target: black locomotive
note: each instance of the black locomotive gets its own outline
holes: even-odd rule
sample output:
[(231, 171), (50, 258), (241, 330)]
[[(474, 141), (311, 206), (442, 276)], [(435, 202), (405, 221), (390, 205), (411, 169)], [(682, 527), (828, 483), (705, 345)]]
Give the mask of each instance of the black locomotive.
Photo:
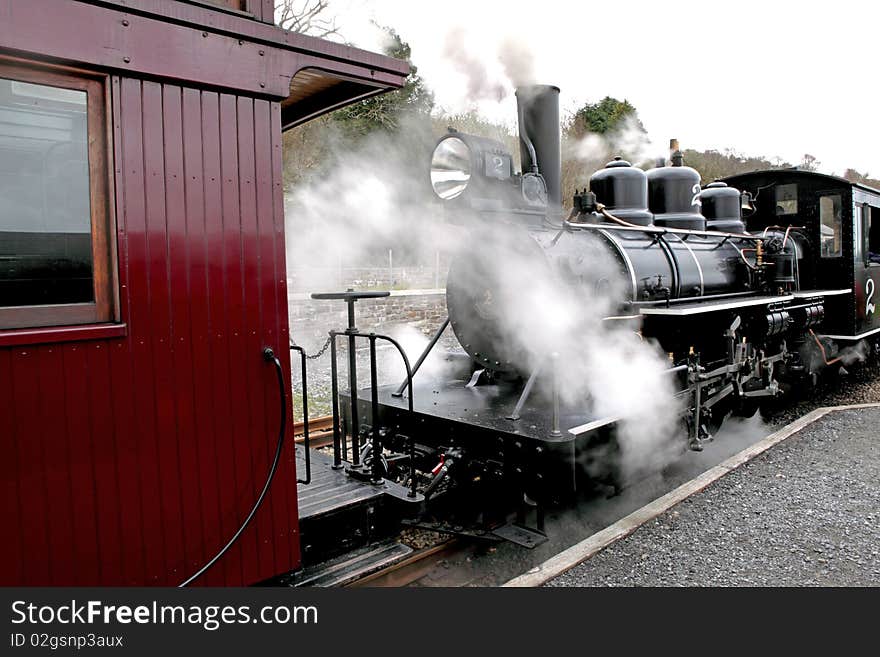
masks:
[[(590, 178), (590, 189), (576, 193), (570, 215), (562, 216), (561, 157), (557, 87), (533, 86), (517, 89), (522, 172), (515, 172), (513, 156), (499, 142), (451, 131), (439, 140), (431, 160), (431, 184), (467, 243), (451, 264), (447, 286), (448, 317), (402, 384), (361, 391), (354, 406), (344, 393), (333, 400), (337, 464), (347, 457), (345, 435), (353, 439), (349, 471), (407, 485), (410, 500), (439, 500), (445, 491), (473, 501), (508, 495), (542, 503), (567, 496), (596, 477), (614, 479), (621, 417), (597, 406), (565, 369), (586, 352), (604, 373), (620, 366), (620, 353), (604, 352), (615, 335), (635, 336), (663, 354), (665, 374), (681, 421), (681, 445), (700, 450), (729, 414), (754, 414), (761, 404), (813, 383), (819, 376), (877, 349), (880, 330), (874, 299), (880, 249), (880, 192), (833, 177), (794, 169), (754, 172), (701, 186), (700, 173), (684, 165), (676, 144), (669, 164), (643, 171), (618, 157)], [(419, 366), (450, 324), (467, 356), (439, 380), (419, 376)], [(357, 333), (352, 318), (348, 339), (377, 337)]]

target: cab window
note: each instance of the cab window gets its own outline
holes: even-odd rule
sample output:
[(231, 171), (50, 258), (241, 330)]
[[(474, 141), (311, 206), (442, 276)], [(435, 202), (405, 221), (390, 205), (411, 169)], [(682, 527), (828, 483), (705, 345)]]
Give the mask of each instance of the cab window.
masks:
[(839, 257), (842, 253), (842, 199), (840, 194), (820, 196), (819, 203), (820, 227), (820, 255), (824, 258)]
[(866, 255), (866, 260), (869, 265), (880, 266), (880, 208), (869, 206), (865, 206), (863, 210), (864, 216), (863, 222), (866, 247), (865, 251)]
[(867, 252), (866, 254), (867, 243), (865, 227), (865, 218), (867, 214), (867, 206), (856, 202), (853, 206), (854, 254), (854, 263), (867, 264)]
[(784, 215), (790, 215), (797, 214), (798, 210), (797, 197), (797, 185), (793, 183), (789, 184), (780, 185), (775, 188), (775, 194), (776, 208), (775, 213), (777, 216)]

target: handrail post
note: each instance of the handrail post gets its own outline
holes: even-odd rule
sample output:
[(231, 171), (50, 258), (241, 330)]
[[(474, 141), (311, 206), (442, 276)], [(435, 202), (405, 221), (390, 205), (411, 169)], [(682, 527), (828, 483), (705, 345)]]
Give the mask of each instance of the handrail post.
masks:
[(358, 331), (355, 325), (355, 314), (354, 307), (355, 299), (346, 299), (348, 310), (348, 327), (345, 332), (348, 336), (349, 384), (350, 391), (351, 411), (352, 457), (352, 466), (357, 469), (360, 465), (360, 428), (358, 406), (357, 368), (356, 351), (356, 338)]
[[(407, 377), (406, 381), (406, 385), (409, 389), (408, 400), (408, 410), (411, 418), (414, 412), (413, 389), (413, 381), (414, 371), (404, 350), (398, 341), (388, 336), (380, 335), (374, 337), (390, 342), (398, 351), (404, 362)], [(409, 442), (410, 460), (410, 477), (411, 483), (410, 490), (407, 494), (408, 498), (417, 498), (416, 464), (415, 466), (415, 439), (412, 435), (408, 437)], [(377, 394), (377, 387), (374, 386), (374, 394)]]
[(331, 368), (331, 399), (333, 430), (333, 469), (339, 469), (343, 468), (340, 446), (341, 439), (345, 440), (344, 436), (340, 437), (340, 423), (338, 401), (338, 384), (336, 332), (330, 330)]
[(303, 420), (303, 443), (304, 447), (305, 479), (297, 479), (297, 483), (301, 483), (307, 485), (311, 483), (310, 441), (309, 430), (308, 395), (307, 370), (307, 364), (306, 353), (303, 347), (291, 343), (290, 349), (299, 352), (301, 359), (301, 369)]
[(372, 475), (371, 484), (381, 484), (384, 478), (381, 460), (382, 454), (382, 444), (380, 432), (379, 418), (378, 380), (376, 350), (376, 334), (370, 333), (369, 337), (371, 382), (371, 403), (372, 445), (371, 449), (372, 457)]

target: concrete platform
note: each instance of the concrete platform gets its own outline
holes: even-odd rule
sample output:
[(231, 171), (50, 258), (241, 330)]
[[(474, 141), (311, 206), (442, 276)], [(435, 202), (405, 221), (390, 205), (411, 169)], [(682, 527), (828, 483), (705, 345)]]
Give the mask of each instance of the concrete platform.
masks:
[(880, 404), (818, 409), (651, 503), (507, 583), (508, 586), (726, 586), (804, 586), (866, 586), (880, 583)]

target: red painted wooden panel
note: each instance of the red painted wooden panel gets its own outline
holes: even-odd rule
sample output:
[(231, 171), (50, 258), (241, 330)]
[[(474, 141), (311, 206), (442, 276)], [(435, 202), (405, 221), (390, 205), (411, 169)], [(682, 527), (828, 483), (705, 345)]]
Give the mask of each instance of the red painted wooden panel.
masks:
[[(68, 0), (0, 0), (0, 43), (3, 47), (22, 52), (35, 52), (45, 57), (81, 62), (121, 72), (126, 75), (163, 76), (180, 84), (191, 82), (283, 99), (289, 95), (290, 79), (300, 68), (302, 57), (295, 53), (248, 40), (178, 24)], [(362, 77), (367, 72), (359, 66)]]
[(187, 561), (181, 563), (182, 573), (191, 572), (200, 565), (201, 557), (200, 541), (201, 521), (199, 510), (201, 493), (196, 446), (193, 387), (199, 365), (193, 359), (191, 344), (192, 322), (190, 311), (192, 293), (189, 272), (189, 253), (192, 245), (188, 233), (188, 219), (185, 191), (182, 110), (182, 89), (165, 85), (163, 92), (163, 120), (165, 159), (166, 213), (169, 275), (173, 285), (181, 287), (185, 294), (176, 294), (172, 291), (169, 297), (169, 307), (172, 318), (168, 343), (170, 350), (175, 393), (174, 398), (177, 466), (178, 470), (180, 515), (183, 529), (181, 554), (192, 554)]
[(12, 349), (0, 349), (0, 443), (5, 457), (0, 459), (0, 477), (2, 477), (5, 504), (0, 512), (0, 522), (9, 529), (6, 534), (6, 546), (1, 548), (8, 581), (20, 583), (25, 583), (24, 557), (26, 545), (23, 527), (24, 517), (20, 510), (24, 508), (21, 495), (22, 481), (18, 474), (21, 468), (21, 459), (16, 428), (15, 405), (15, 382), (12, 377)]
[[(98, 539), (99, 523), (104, 519), (99, 519), (97, 514), (96, 465), (89, 405), (89, 396), (92, 377), (88, 367), (88, 347), (83, 344), (67, 344), (62, 347), (62, 368), (59, 383), (64, 387), (66, 400), (64, 412), (69, 440), (70, 458), (68, 465), (71, 482), (69, 493), (72, 500), (75, 525), (74, 539), (71, 547), (76, 568), (69, 583), (76, 585), (85, 585), (91, 582), (99, 583), (103, 557)], [(35, 427), (28, 432), (34, 435), (38, 433), (43, 422), (35, 422)], [(46, 528), (51, 531), (51, 518), (55, 515), (51, 512), (47, 517)], [(63, 577), (63, 573), (59, 573), (50, 581), (54, 582)], [(47, 561), (53, 562), (53, 554), (47, 554)], [(40, 464), (41, 472), (45, 466)]]
[[(180, 503), (181, 488), (177, 481), (180, 475), (176, 444), (174, 371), (169, 344), (172, 318), (170, 311), (171, 282), (168, 271), (170, 267), (168, 244), (169, 235), (166, 211), (168, 204), (165, 185), (165, 156), (163, 124), (162, 84), (144, 81), (142, 85), (144, 174), (146, 203), (144, 234), (146, 252), (144, 262), (140, 263), (148, 282), (149, 296), (146, 306), (150, 314), (150, 331), (147, 339), (150, 345), (149, 382), (154, 402), (152, 406), (156, 465), (153, 494), (159, 503), (154, 520), (162, 525), (153, 529), (162, 532), (165, 555), (165, 567), (176, 577), (181, 578), (174, 555), (182, 555), (183, 549)], [(164, 573), (152, 572), (151, 577), (161, 577)]]
[(274, 24), (274, 9), (275, 5), (274, 0), (246, 0), (246, 4), (245, 4), (247, 11), (253, 13), (255, 17), (263, 22), (270, 24)]
[[(241, 256), (243, 280), (255, 283), (243, 293), (244, 306), (243, 343), (244, 366), (247, 380), (246, 403), (250, 417), (250, 424), (265, 438), (259, 443), (255, 443), (250, 451), (249, 478), (253, 480), (266, 470), (268, 438), (266, 427), (264, 395), (256, 394), (263, 369), (260, 362), (246, 355), (260, 352), (263, 329), (259, 290), (261, 282), (262, 265), (257, 247), (259, 235), (256, 214), (254, 132), (253, 100), (248, 98), (237, 98), (238, 132), (238, 171), (239, 199), (242, 224), (242, 249)], [(271, 548), (260, 526), (255, 526), (254, 539), (256, 546), (256, 566), (272, 560)]]
[(72, 553), (68, 548), (73, 542), (75, 519), (72, 504), (70, 471), (66, 466), (71, 457), (64, 412), (65, 398), (63, 388), (52, 384), (62, 370), (62, 351), (60, 346), (37, 350), (35, 365), (41, 376), (40, 389), (42, 393), (39, 399), (39, 416), (42, 420), (43, 461), (47, 491), (52, 494), (51, 505), (53, 521), (49, 538), (48, 553), (57, 556), (48, 564), (53, 572), (72, 571), (76, 566)]
[[(269, 154), (269, 175), (258, 175), (255, 181), (256, 202), (259, 242), (258, 249), (262, 272), (260, 291), (261, 299), (261, 316), (270, 319), (263, 327), (263, 332), (272, 342), (279, 333), (278, 317), (281, 313), (286, 312), (286, 305), (279, 307), (275, 293), (279, 279), (277, 269), (275, 249), (273, 184), (274, 162), (272, 155), (271, 103), (257, 99), (254, 104), (254, 148), (256, 155)], [(273, 549), (273, 560), (290, 553), (289, 535), (274, 528), (274, 535), (267, 537)], [(271, 500), (271, 512), (275, 523), (290, 513), (287, 498), (290, 490), (285, 490), (283, 496), (277, 496)], [(271, 431), (272, 419), (279, 415), (278, 401), (269, 397), (263, 411), (268, 420), (267, 431)], [(274, 456), (273, 445), (267, 441), (267, 460)], [(285, 345), (285, 341), (278, 339), (277, 344)], [(288, 395), (288, 409), (290, 403)]]
[[(376, 53), (358, 49), (345, 44), (292, 32), (229, 13), (212, 11), (202, 6), (183, 2), (170, 2), (166, 0), (81, 0), (92, 4), (117, 5), (118, 9), (128, 15), (139, 14), (152, 17), (162, 22), (175, 23), (196, 28), (201, 32), (204, 28), (272, 46), (291, 50), (286, 57), (284, 71), (297, 71), (304, 67), (314, 67), (349, 77), (367, 80), (380, 85), (387, 85), (391, 88), (400, 87), (409, 73), (409, 68), (406, 62)], [(67, 17), (62, 13), (67, 0), (56, 0), (60, 4), (52, 9), (52, 15), (58, 15), (62, 23)], [(0, 4), (0, 18), (3, 14), (3, 2), (30, 2), (34, 0), (3, 0)], [(274, 4), (273, 0), (253, 0), (268, 5)], [(274, 14), (274, 10), (264, 11), (264, 15)], [(298, 55), (298, 62), (292, 59)]]
[(51, 579), (51, 570), (48, 557), (49, 527), (41, 519), (51, 517), (51, 508), (42, 467), (43, 460), (41, 443), (43, 439), (42, 426), (38, 426), (35, 431), (29, 431), (29, 423), (39, 417), (40, 375), (34, 349), (17, 349), (11, 351), (11, 367), (7, 375), (13, 383), (12, 399), (18, 475), (20, 504), (32, 511), (28, 514), (23, 514), (13, 526), (18, 526), (22, 536), (23, 552), (20, 558), (23, 562), (24, 584), (31, 585), (41, 581)]
[[(233, 227), (240, 227), (240, 212), (238, 174), (238, 159), (236, 99), (228, 95), (220, 95), (221, 190), (224, 237), (222, 248), (225, 287), (227, 347), (224, 353), (229, 363), (229, 381), (245, 382), (243, 354), (244, 309), (241, 292), (244, 282), (241, 259), (241, 239), (230, 239), (229, 233)], [(239, 506), (250, 487), (250, 471), (251, 451), (245, 447), (242, 441), (249, 419), (246, 402), (247, 390), (243, 390), (241, 396), (236, 396), (230, 385), (228, 402), (232, 413), (229, 437), (231, 444), (226, 456), (232, 472), (230, 480), (233, 490), (233, 505), (223, 508), (227, 523), (232, 528), (237, 520), (233, 510)], [(249, 575), (251, 566), (256, 561), (256, 545), (254, 535), (252, 531), (242, 536), (238, 544), (232, 550), (238, 559), (243, 580)]]
[[(202, 128), (205, 181), (205, 245), (207, 261), (207, 294), (210, 299), (209, 312), (212, 378), (209, 391), (215, 404), (211, 441), (214, 447), (215, 465), (218, 485), (213, 496), (206, 494), (206, 501), (216, 503), (218, 520), (212, 531), (205, 534), (208, 551), (213, 546), (221, 547), (224, 536), (231, 536), (237, 528), (233, 511), (235, 507), (234, 464), (232, 460), (234, 445), (232, 431), (233, 403), (229, 384), (231, 373), (228, 352), (230, 346), (228, 322), (227, 282), (224, 248), (224, 226), (221, 164), (220, 97), (217, 93), (202, 92)], [(212, 573), (208, 573), (208, 581), (214, 583), (232, 583), (242, 579), (241, 566), (232, 568), (229, 561), (225, 561)]]
[[(142, 471), (139, 450), (138, 404), (134, 364), (137, 340), (129, 339), (108, 341), (111, 363), (109, 380), (112, 392), (113, 431), (116, 439), (117, 451), (116, 466), (119, 490), (120, 532), (122, 583), (128, 585), (151, 583), (147, 577), (147, 552), (145, 538), (144, 490), (140, 484)], [(144, 201), (143, 187), (136, 184), (138, 172), (142, 171), (142, 126), (140, 120), (140, 83), (130, 80), (125, 80), (126, 93), (123, 104), (122, 82), (118, 77), (111, 80), (114, 151), (114, 170), (117, 194), (115, 207), (118, 237), (120, 301), (123, 316), (130, 317), (132, 300), (129, 271), (131, 248), (127, 227), (129, 220), (143, 215)], [(131, 184), (123, 184), (127, 179)]]
[[(281, 189), (280, 120), (278, 104), (154, 82), (115, 78), (112, 83), (120, 305), (128, 335), (114, 338), (0, 349), (0, 447), (7, 456), (1, 470), (7, 503), (1, 515), (13, 538), (0, 544), (0, 584), (177, 584), (213, 555), (239, 526), (260, 490), (277, 439), (278, 403), (274, 371), (260, 357), (264, 344), (277, 350), (289, 378)], [(240, 541), (203, 580), (207, 584), (248, 584), (299, 566), (293, 450), (288, 449), (265, 506)]]
[[(283, 167), (280, 105), (272, 104), (270, 108), (270, 125), (272, 164), (272, 199), (273, 215), (276, 219), (273, 229), (274, 239), (275, 302), (279, 312), (276, 319), (278, 327), (278, 343), (284, 346), (289, 345), (287, 314), (287, 277), (286, 270), (282, 173)], [(278, 511), (289, 516), (298, 516), (296, 477), (288, 477), (284, 482), (287, 488), (283, 491), (286, 508)], [(292, 525), (279, 521), (277, 531), (283, 532), (288, 541), (288, 554), (295, 555), (298, 548), (298, 525)], [(291, 444), (283, 456), (281, 466), (296, 474), (296, 461), (294, 448)], [(293, 395), (288, 393), (288, 404), (292, 407)], [(297, 410), (291, 408), (293, 415)]]
[(119, 493), (117, 435), (114, 429), (114, 407), (107, 405), (106, 400), (111, 398), (110, 378), (112, 369), (109, 352), (113, 349), (109, 343), (97, 343), (87, 348), (83, 345), (87, 361), (86, 366), (89, 373), (88, 388), (88, 402), (89, 426), (91, 434), (91, 454), (94, 483), (96, 530), (101, 558), (99, 565), (99, 582), (106, 585), (122, 581), (123, 553), (121, 541), (121, 514)]
[[(210, 392), (210, 386), (199, 384), (198, 376), (190, 375), (189, 380), (191, 391), (192, 412), (183, 414), (191, 425), (189, 449), (183, 452), (188, 456), (183, 469), (196, 473), (197, 491), (188, 496), (189, 504), (185, 506), (185, 516), (188, 527), (187, 542), (189, 546), (187, 566), (192, 573), (213, 555), (207, 552), (220, 541), (219, 536), (206, 545), (206, 536), (216, 531), (219, 521), (217, 500), (218, 481), (211, 423), (198, 421), (201, 417), (213, 417), (215, 405)], [(182, 96), (182, 119), (184, 198), (184, 210), (187, 236), (204, 235), (206, 226), (201, 93), (193, 89), (184, 89)], [(205, 240), (187, 239), (186, 270), (188, 285), (188, 311), (191, 316), (188, 349), (192, 362), (204, 370), (206, 376), (212, 376), (212, 362), (210, 344), (210, 300), (207, 263), (210, 257)]]

